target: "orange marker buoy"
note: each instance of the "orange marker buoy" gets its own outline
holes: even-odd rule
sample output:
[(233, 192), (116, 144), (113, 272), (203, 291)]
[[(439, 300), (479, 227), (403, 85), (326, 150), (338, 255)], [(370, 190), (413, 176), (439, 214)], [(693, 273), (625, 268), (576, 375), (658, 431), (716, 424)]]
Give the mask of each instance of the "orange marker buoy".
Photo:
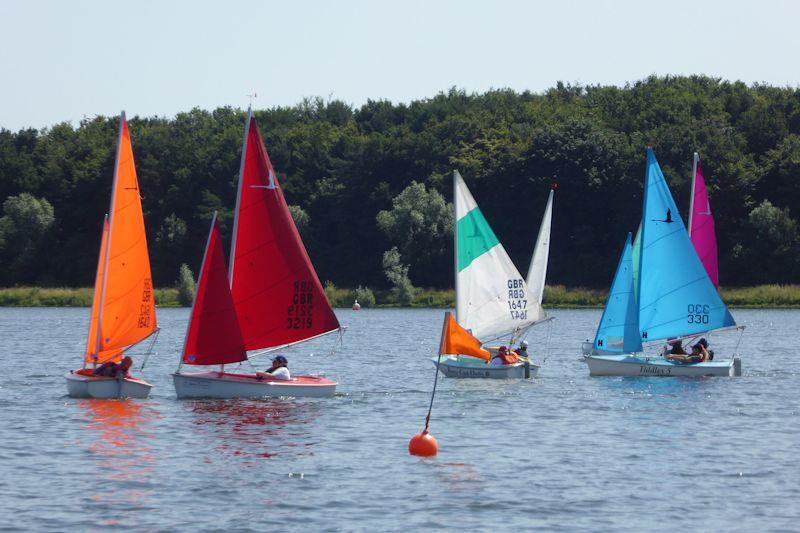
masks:
[(438, 451), (438, 444), (435, 438), (426, 430), (421, 433), (414, 435), (409, 442), (409, 454), (425, 457), (431, 457), (436, 455)]

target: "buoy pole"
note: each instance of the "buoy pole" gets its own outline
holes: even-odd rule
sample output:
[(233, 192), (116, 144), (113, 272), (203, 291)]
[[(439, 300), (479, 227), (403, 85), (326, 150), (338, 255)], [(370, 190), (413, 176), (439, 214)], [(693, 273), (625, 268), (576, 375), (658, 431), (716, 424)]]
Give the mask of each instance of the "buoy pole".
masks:
[(440, 345), (435, 371), (434, 384), (429, 405), (429, 409), (425, 419), (425, 426), (422, 432), (413, 436), (409, 443), (409, 454), (425, 457), (431, 457), (436, 455), (438, 451), (438, 444), (435, 438), (429, 432), (430, 419), (438, 381), (439, 366), (442, 354), (444, 350), (445, 334), (450, 313), (446, 312), (444, 320)]

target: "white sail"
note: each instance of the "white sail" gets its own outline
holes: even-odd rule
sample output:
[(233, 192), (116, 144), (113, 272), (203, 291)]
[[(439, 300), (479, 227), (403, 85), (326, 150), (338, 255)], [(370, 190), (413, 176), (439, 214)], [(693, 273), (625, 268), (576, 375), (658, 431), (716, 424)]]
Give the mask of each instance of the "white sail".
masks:
[(554, 193), (551, 189), (548, 199), (538, 234), (526, 280), (531, 295), (535, 304), (539, 306), (538, 314), (540, 319), (547, 316), (541, 306), (545, 284), (549, 255), (549, 250), (552, 216), (552, 206)]
[(454, 234), (456, 254), (456, 310), (458, 323), (483, 342), (524, 329), (543, 317), (541, 307), (533, 294), (488, 224), (459, 173), (454, 171), (454, 196), (456, 223)]

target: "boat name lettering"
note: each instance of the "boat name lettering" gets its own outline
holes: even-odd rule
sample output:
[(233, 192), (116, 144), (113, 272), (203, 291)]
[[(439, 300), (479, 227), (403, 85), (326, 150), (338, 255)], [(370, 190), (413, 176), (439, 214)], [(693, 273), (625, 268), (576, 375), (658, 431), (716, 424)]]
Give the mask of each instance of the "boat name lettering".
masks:
[(151, 279), (145, 277), (139, 315), (137, 322), (137, 326), (140, 328), (145, 328), (149, 327), (151, 319), (150, 315), (152, 306), (150, 304), (152, 297), (152, 286)]
[(641, 365), (640, 368), (640, 374), (659, 375), (671, 375), (671, 368), (661, 368), (653, 366), (649, 366)]
[(296, 280), (293, 285), (294, 291), (292, 298), (292, 304), (287, 307), (286, 326), (289, 329), (307, 329), (312, 327), (313, 305), (313, 283), (305, 280)]
[(687, 307), (688, 314), (687, 315), (687, 323), (692, 324), (709, 324), (709, 314), (710, 306), (706, 304), (689, 304)]

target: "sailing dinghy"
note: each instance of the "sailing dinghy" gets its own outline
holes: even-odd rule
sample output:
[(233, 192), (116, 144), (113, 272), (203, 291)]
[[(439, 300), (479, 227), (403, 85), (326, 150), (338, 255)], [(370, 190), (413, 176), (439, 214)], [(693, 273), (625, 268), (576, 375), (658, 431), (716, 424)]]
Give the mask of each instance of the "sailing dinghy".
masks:
[[(456, 274), (456, 322), (472, 335), (485, 343), (508, 337), (509, 347), (533, 326), (549, 319), (541, 305), (547, 268), (552, 214), (553, 190), (550, 191), (527, 277), (523, 279), (481, 212), (460, 174), (456, 170), (453, 177), (456, 224), (454, 230)], [(540, 367), (524, 357), (512, 364), (490, 365), (490, 357), (484, 358), (471, 354), (446, 354), (432, 359), (445, 376), (465, 378), (525, 378), (535, 376)], [(486, 347), (489, 353), (497, 352), (497, 347)]]
[(650, 355), (644, 352), (658, 347), (644, 344), (668, 340), (698, 339), (715, 331), (739, 329), (716, 289), (686, 230), (652, 149), (648, 148), (642, 220), (635, 241), (628, 235), (593, 345), (584, 356), (592, 376), (727, 376), (742, 375), (739, 357), (718, 361), (683, 363), (667, 359), (661, 351)]
[[(253, 373), (225, 372), (225, 365), (247, 361), (249, 351), (268, 352), (342, 330), (326, 296), (293, 221), (251, 110), (247, 117), (229, 264), (227, 270), (215, 214), (210, 230), (179, 368), (173, 375), (177, 398), (230, 398), (284, 396), (305, 397), (325, 397), (334, 395), (337, 383), (319, 376), (294, 376), (290, 380), (260, 379)], [(218, 371), (180, 372), (183, 365), (220, 365)]]
[(152, 386), (143, 380), (131, 377), (117, 378), (94, 376), (93, 369), (104, 363), (121, 361), (125, 351), (146, 339), (158, 331), (152, 282), (141, 201), (128, 126), (124, 111), (121, 115), (110, 208), (104, 220), (91, 314), (83, 367), (66, 374), (68, 396), (78, 398), (147, 398)]

